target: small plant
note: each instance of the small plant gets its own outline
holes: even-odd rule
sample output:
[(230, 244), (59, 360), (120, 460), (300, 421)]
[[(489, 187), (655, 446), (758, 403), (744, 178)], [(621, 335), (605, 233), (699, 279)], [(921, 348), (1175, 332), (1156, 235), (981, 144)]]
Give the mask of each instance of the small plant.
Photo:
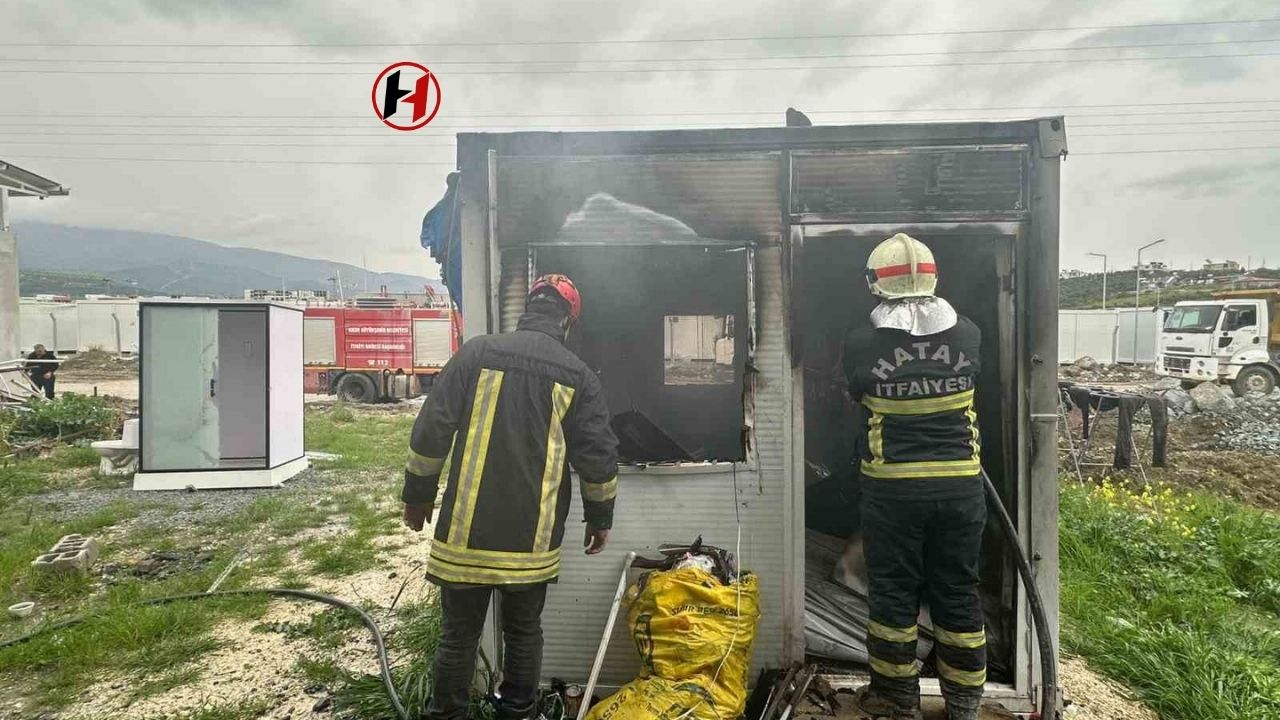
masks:
[(343, 402), (339, 401), (328, 411), (329, 419), (336, 423), (349, 423), (355, 420), (355, 414)]
[(38, 439), (45, 438), (59, 438), (74, 434), (92, 439), (112, 436), (121, 420), (119, 412), (107, 406), (102, 399), (70, 393), (66, 393), (55, 400), (47, 401), (36, 399), (29, 400), (24, 412), (18, 413), (10, 434), (12, 438)]

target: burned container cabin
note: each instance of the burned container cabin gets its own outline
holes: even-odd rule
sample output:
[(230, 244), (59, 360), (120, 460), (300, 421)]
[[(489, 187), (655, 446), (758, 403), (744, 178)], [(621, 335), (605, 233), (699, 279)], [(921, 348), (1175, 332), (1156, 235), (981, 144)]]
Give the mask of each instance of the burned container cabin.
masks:
[[(694, 539), (738, 551), (743, 566), (759, 574), (764, 614), (753, 653), (756, 667), (774, 667), (810, 657), (840, 683), (864, 678), (865, 600), (858, 595), (856, 513), (849, 519), (851, 538), (806, 529), (806, 490), (821, 492), (842, 475), (856, 489), (853, 459), (854, 409), (845, 394), (839, 363), (840, 342), (847, 330), (867, 322), (873, 303), (863, 271), (871, 247), (897, 232), (907, 232), (932, 247), (940, 273), (940, 293), (980, 326), (985, 341), (977, 397), (985, 466), (1017, 524), (1056, 632), (1058, 585), (1056, 465), (1056, 349), (1059, 165), (1067, 146), (1061, 117), (1012, 122), (617, 132), (462, 134), (458, 139), (459, 183), (450, 204), (462, 266), (450, 290), (460, 298), (467, 337), (515, 328), (531, 278), (553, 271), (571, 275), (583, 295), (585, 313), (568, 341), (601, 378), (625, 455), (614, 530), (605, 556), (586, 557), (566, 546), (559, 585), (548, 595), (544, 679), (586, 680), (626, 551), (653, 554), (659, 545)], [(988, 694), (1015, 710), (1030, 710), (1039, 679), (1025, 593), (993, 520), (985, 538), (982, 591), (991, 647)], [(615, 686), (633, 678), (640, 664), (624, 621), (614, 632), (601, 682)], [(926, 667), (925, 692), (939, 692)]]

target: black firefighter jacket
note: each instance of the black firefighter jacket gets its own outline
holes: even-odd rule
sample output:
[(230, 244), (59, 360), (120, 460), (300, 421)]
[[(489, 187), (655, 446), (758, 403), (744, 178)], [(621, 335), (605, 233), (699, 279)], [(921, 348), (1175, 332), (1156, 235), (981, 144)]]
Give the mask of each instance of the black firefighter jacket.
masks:
[(525, 315), (514, 332), (478, 337), (464, 344), (437, 379), (413, 427), (402, 500), (411, 504), (433, 502), (444, 478), (427, 575), (444, 586), (533, 584), (552, 581), (558, 576), (561, 545), (570, 504), (569, 464), (579, 474), (585, 521), (597, 529), (610, 529), (617, 486), (617, 443), (597, 376), (562, 343), (562, 332), (554, 322), (537, 315)]
[(981, 334), (975, 323), (961, 315), (954, 327), (933, 335), (915, 336), (898, 329), (861, 327), (846, 335), (843, 357), (850, 395), (865, 408), (866, 425), (860, 430), (860, 468), (866, 492), (902, 498), (944, 500), (983, 492), (976, 479), (981, 469), (980, 438), (974, 400), (976, 379), (980, 371)]

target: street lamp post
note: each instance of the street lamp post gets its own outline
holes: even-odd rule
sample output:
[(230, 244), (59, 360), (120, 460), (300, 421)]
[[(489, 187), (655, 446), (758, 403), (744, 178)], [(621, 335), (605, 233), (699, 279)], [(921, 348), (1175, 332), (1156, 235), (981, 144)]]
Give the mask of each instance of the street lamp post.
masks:
[(1107, 306), (1106, 304), (1107, 292), (1107, 270), (1108, 256), (1104, 253), (1089, 252), (1087, 255), (1101, 257), (1103, 260), (1103, 271), (1102, 294), (1102, 309), (1105, 310)]
[(1133, 338), (1133, 362), (1135, 366), (1138, 364), (1138, 328), (1141, 281), (1141, 258), (1143, 250), (1166, 241), (1162, 238), (1140, 247), (1137, 252), (1137, 264), (1135, 268), (1136, 280), (1133, 323), (1134, 323)]

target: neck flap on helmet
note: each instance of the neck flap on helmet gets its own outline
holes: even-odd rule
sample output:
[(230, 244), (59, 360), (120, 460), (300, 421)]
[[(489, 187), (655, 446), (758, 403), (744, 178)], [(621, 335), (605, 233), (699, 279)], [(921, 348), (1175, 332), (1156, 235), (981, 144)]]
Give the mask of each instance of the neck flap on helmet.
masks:
[(932, 335), (949, 329), (955, 325), (958, 317), (956, 311), (944, 298), (934, 297), (915, 297), (882, 301), (871, 313), (872, 326), (878, 329), (891, 328), (904, 331), (914, 336)]

